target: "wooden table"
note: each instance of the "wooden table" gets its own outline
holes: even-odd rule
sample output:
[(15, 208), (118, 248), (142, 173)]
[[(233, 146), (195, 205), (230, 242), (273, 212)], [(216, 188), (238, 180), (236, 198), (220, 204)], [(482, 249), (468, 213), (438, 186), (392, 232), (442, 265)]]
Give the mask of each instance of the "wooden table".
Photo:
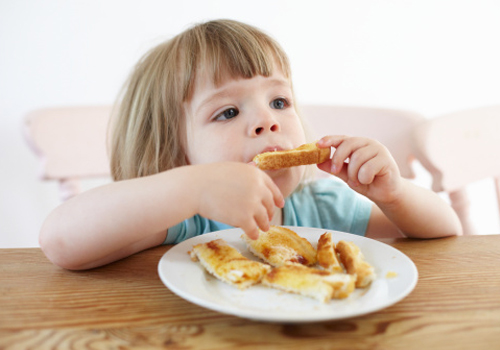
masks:
[(417, 287), (408, 297), (395, 305), (375, 313), (347, 320), (307, 324), (281, 324), (257, 322), (222, 314), (199, 307), (176, 296), (163, 285), (157, 274), (157, 265), (161, 257), (170, 247), (165, 246), (152, 249), (104, 267), (84, 272), (66, 271), (51, 264), (39, 249), (0, 249), (0, 349), (163, 349), (327, 349), (500, 349), (500, 235), (458, 237), (424, 241), (407, 239), (387, 240), (383, 241), (406, 253), (415, 263), (420, 275)]

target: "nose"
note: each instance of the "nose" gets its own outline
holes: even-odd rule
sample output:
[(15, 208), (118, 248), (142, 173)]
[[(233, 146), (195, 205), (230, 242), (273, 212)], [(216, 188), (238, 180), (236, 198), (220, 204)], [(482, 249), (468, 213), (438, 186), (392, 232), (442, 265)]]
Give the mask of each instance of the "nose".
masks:
[(271, 113), (261, 112), (256, 117), (253, 125), (251, 130), (252, 136), (258, 136), (264, 134), (268, 132), (278, 132), (280, 129), (280, 125), (278, 121), (274, 117)]

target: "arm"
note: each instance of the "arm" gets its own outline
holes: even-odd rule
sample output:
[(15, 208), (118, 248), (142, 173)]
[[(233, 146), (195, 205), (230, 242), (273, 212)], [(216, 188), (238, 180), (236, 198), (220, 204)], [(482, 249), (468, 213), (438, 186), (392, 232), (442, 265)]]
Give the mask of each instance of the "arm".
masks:
[(461, 234), (461, 227), (458, 217), (449, 205), (433, 192), (417, 186), (401, 177), (397, 165), (387, 149), (376, 141), (364, 138), (341, 136), (326, 136), (318, 142), (318, 147), (336, 147), (335, 152), (331, 160), (319, 165), (319, 168), (337, 176), (346, 182), (351, 188), (367, 197), (376, 204), (372, 213), (367, 230), (367, 236), (374, 237), (379, 237), (384, 234), (396, 236), (399, 231), (408, 237), (423, 238), (434, 238)]
[[(283, 205), (283, 199), (278, 189), (266, 174), (249, 165), (238, 163), (218, 163), (177, 168), (151, 176), (117, 182), (88, 191), (64, 203), (53, 211), (43, 224), (40, 235), (40, 245), (49, 259), (58, 265), (70, 269), (87, 269), (108, 263), (162, 243), (166, 237), (167, 229), (196, 214), (242, 228), (249, 236), (256, 237), (259, 227), (267, 230), (275, 205)], [(237, 212), (233, 211), (235, 207), (241, 208)]]

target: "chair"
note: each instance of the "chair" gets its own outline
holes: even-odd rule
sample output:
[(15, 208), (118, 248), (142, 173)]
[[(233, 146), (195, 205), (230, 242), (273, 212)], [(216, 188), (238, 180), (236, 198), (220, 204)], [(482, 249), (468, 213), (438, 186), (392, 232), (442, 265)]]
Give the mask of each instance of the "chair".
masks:
[(307, 123), (311, 127), (315, 137), (319, 138), (326, 135), (347, 135), (368, 137), (377, 140), (386, 146), (393, 156), (400, 169), (402, 177), (413, 179), (415, 175), (412, 165), (414, 159), (411, 138), (414, 126), (426, 119), (419, 114), (408, 111), (392, 109), (346, 106), (322, 105), (303, 105), (300, 111)]
[(500, 205), (500, 105), (450, 113), (436, 118), (427, 120), (417, 126), (414, 132), (414, 152), (416, 157), (432, 176), (433, 181), (432, 188), (435, 192), (446, 191), (449, 195), (451, 204), (459, 216), (463, 226), (464, 234), (472, 234), (476, 233), (469, 217), (469, 201), (466, 190), (467, 185), (486, 178), (493, 178), (495, 183), (497, 202)]
[(66, 200), (79, 193), (81, 180), (102, 177), (109, 177), (110, 173), (106, 142), (107, 129), (112, 109), (112, 106), (86, 106), (82, 107), (50, 108), (37, 110), (27, 115), (24, 121), (24, 133), (28, 143), (36, 154), (41, 158), (41, 164), (40, 179), (45, 180), (58, 180), (62, 199)]

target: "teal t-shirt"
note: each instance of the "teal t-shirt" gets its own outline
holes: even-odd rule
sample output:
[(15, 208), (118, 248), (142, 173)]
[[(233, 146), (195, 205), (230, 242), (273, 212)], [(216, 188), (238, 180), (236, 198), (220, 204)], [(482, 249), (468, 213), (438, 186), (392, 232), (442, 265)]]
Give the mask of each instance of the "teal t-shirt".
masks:
[[(344, 183), (333, 178), (328, 178), (315, 181), (305, 185), (301, 190), (295, 192), (286, 199), (283, 211), (283, 226), (290, 226), (313, 227), (351, 233), (364, 236), (367, 226), (371, 211), (372, 203), (351, 189)], [(164, 244), (176, 244), (195, 236), (215, 231), (232, 228), (231, 226), (196, 215), (167, 230), (168, 234)]]

